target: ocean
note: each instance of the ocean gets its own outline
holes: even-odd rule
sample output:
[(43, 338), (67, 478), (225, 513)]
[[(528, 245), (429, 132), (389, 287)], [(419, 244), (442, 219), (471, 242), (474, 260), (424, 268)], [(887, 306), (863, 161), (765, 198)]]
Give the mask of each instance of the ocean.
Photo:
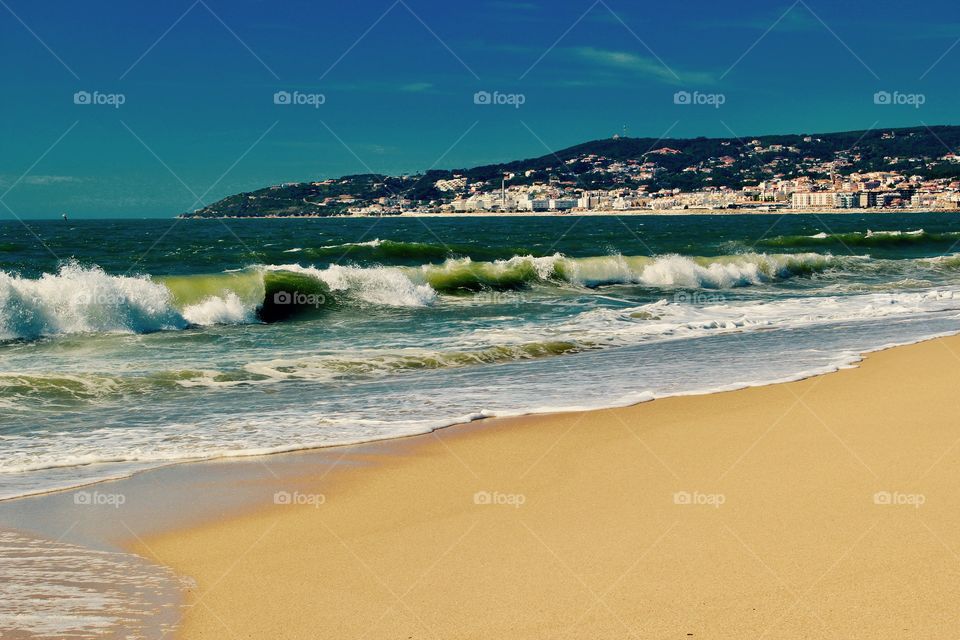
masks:
[(555, 217), (36, 221), (0, 223), (0, 498), (11, 498), (113, 478), (173, 462), (304, 449), (417, 434), (481, 417), (624, 405), (670, 395), (701, 393), (794, 379), (853, 365), (862, 352), (960, 331), (960, 217), (953, 214)]

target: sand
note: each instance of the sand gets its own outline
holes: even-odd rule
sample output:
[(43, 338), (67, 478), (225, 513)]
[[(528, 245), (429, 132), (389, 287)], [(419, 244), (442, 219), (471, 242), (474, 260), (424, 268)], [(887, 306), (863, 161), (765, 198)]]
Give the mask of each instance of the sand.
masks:
[(705, 396), (671, 398), (622, 409), (484, 421), (413, 438), (383, 454), (297, 481), (258, 478), (291, 504), (264, 504), (239, 515), (152, 536), (135, 543), (137, 551), (197, 581), (178, 634), (183, 638), (445, 638), (860, 638), (957, 637), (960, 624), (960, 338), (946, 338), (869, 355), (860, 367), (799, 382)]

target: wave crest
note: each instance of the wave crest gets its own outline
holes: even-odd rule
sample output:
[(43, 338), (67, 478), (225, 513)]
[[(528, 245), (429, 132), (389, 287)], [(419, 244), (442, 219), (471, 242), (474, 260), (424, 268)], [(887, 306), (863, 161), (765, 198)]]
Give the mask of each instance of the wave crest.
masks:
[(234, 272), (162, 277), (109, 275), (98, 267), (85, 268), (75, 264), (64, 265), (58, 272), (31, 279), (0, 272), (0, 340), (31, 339), (49, 335), (83, 333), (143, 333), (199, 326), (281, 321), (293, 316), (353, 304), (387, 307), (421, 307), (436, 303), (440, 296), (491, 290), (506, 291), (542, 286), (595, 287), (617, 284), (636, 284), (658, 288), (678, 287), (720, 289), (747, 286), (825, 271), (839, 263), (836, 258), (812, 253), (788, 255), (746, 254), (707, 258), (672, 255), (655, 257), (611, 255), (570, 259), (560, 253), (545, 257), (521, 256), (487, 262), (463, 258), (450, 258), (441, 263), (416, 266), (377, 266), (331, 265), (321, 268), (296, 264), (257, 266)]
[(768, 238), (760, 241), (759, 245), (774, 248), (820, 247), (827, 246), (850, 248), (854, 247), (881, 248), (914, 247), (925, 245), (936, 246), (950, 245), (960, 241), (960, 232), (929, 232), (922, 229), (904, 231), (900, 230), (874, 230), (838, 233), (821, 232), (813, 235), (791, 235)]
[(0, 272), (0, 339), (30, 339), (54, 334), (98, 332), (142, 332), (185, 328), (188, 323), (172, 306), (170, 290), (146, 277), (111, 276), (99, 268), (83, 268), (74, 264), (64, 265), (57, 274), (45, 274), (38, 279), (29, 279)]

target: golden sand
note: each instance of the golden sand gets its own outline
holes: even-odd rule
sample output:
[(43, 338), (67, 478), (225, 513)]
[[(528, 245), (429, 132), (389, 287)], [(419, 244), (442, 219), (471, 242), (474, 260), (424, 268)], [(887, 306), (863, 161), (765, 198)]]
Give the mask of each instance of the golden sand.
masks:
[(957, 637), (960, 625), (960, 338), (947, 338), (870, 355), (859, 368), (793, 383), (705, 396), (666, 399), (623, 409), (485, 421), (410, 439), (387, 454), (288, 486), (276, 480), (280, 500), (298, 504), (269, 504), (241, 516), (152, 537), (136, 549), (197, 581), (179, 635), (184, 638), (400, 638), (866, 638)]

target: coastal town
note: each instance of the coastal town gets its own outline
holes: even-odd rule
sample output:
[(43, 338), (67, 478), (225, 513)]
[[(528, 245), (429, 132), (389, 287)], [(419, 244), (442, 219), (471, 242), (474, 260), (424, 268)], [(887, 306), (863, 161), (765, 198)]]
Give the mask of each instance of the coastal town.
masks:
[(290, 182), (232, 196), (183, 216), (188, 217), (320, 217), (337, 216), (664, 213), (729, 212), (727, 213), (960, 211), (960, 126), (809, 135), (769, 136), (750, 139), (689, 139), (655, 140), (613, 136), (536, 158), (458, 170), (435, 170), (395, 176), (368, 173), (308, 182)]
[[(850, 164), (842, 159), (810, 164), (809, 175), (791, 178), (780, 175), (736, 189), (725, 186), (707, 186), (694, 191), (684, 191), (678, 188), (650, 191), (646, 186), (605, 189), (583, 189), (579, 180), (553, 180), (511, 186), (518, 174), (505, 173), (499, 186), (488, 181), (470, 182), (466, 176), (458, 175), (434, 184), (439, 191), (457, 195), (449, 202), (415, 203), (403, 198), (381, 198), (375, 203), (348, 209), (349, 213), (362, 215), (410, 212), (459, 213), (590, 212), (733, 210), (764, 212), (783, 210), (803, 211), (864, 209), (889, 211), (909, 209), (926, 210), (960, 210), (960, 179), (948, 178), (930, 179), (893, 170), (845, 174), (839, 173)], [(663, 169), (653, 158), (666, 155), (677, 156), (681, 151), (667, 147), (651, 150), (644, 161), (632, 160), (620, 162), (592, 154), (566, 163), (592, 163), (594, 171), (618, 181), (651, 180)], [(710, 175), (716, 168), (732, 166), (736, 160), (731, 156), (723, 156), (685, 168), (681, 171)], [(758, 139), (748, 144), (754, 154), (800, 153), (798, 149), (775, 144), (765, 148)], [(960, 156), (949, 152), (939, 160), (960, 166)], [(895, 166), (901, 159), (893, 158), (890, 163)]]
[(663, 189), (651, 192), (643, 188), (620, 188), (605, 190), (588, 190), (560, 182), (507, 186), (513, 174), (506, 174), (500, 189), (491, 190), (486, 182), (469, 184), (463, 177), (440, 181), (437, 189), (461, 192), (450, 202), (415, 202), (405, 198), (383, 197), (372, 203), (349, 207), (346, 212), (353, 215), (386, 215), (428, 213), (466, 214), (505, 213), (666, 212), (686, 212), (727, 210), (746, 212), (864, 210), (887, 211), (913, 210), (934, 211), (960, 211), (960, 181), (951, 179), (926, 180), (918, 176), (908, 176), (895, 172), (872, 172), (867, 174), (835, 175), (821, 179), (810, 178), (774, 179), (738, 189), (726, 187), (707, 187), (701, 190), (686, 192), (676, 189)]

